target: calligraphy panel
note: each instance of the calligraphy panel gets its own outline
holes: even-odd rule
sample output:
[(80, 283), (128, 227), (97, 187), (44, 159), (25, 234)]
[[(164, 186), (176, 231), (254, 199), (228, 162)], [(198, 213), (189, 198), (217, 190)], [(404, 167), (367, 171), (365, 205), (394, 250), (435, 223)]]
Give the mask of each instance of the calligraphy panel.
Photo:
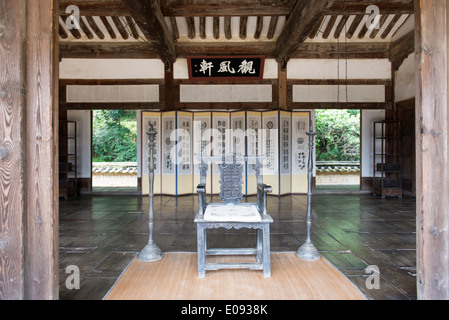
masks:
[(188, 57), (189, 77), (192, 80), (203, 80), (207, 81), (220, 80), (246, 80), (251, 79), (260, 80), (263, 78), (264, 70), (265, 57), (261, 56), (233, 56), (229, 57)]

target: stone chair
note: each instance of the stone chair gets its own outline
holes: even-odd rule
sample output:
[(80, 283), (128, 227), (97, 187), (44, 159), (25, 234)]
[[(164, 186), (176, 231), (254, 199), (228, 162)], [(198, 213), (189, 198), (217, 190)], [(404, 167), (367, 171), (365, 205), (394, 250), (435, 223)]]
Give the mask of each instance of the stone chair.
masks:
[[(261, 163), (267, 156), (241, 156), (232, 154), (223, 156), (205, 156), (197, 157), (201, 159), (200, 182), (197, 188), (199, 199), (199, 209), (194, 220), (197, 225), (198, 271), (200, 278), (205, 278), (206, 270), (233, 269), (245, 268), (252, 270), (262, 270), (265, 278), (271, 277), (270, 247), (270, 225), (273, 221), (272, 217), (267, 213), (267, 194), (272, 192), (271, 186), (263, 184), (261, 172)], [(218, 248), (207, 248), (207, 230), (216, 228), (235, 229), (247, 228), (257, 230), (257, 243), (256, 248), (232, 248), (228, 249)], [(220, 177), (220, 195), (221, 203), (206, 203), (206, 181), (209, 163), (219, 163)], [(241, 203), (243, 196), (242, 188), (245, 163), (253, 167), (257, 178), (257, 203)], [(206, 257), (217, 255), (223, 256), (234, 255), (255, 255), (257, 261), (253, 263), (210, 263), (206, 261)]]

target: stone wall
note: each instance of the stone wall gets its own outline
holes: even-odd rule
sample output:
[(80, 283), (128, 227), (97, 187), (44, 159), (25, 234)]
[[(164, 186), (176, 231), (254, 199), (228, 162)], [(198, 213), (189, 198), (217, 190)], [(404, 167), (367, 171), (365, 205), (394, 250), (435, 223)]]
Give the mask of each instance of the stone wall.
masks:
[(360, 184), (360, 162), (317, 162), (316, 185), (356, 185)]
[(137, 162), (125, 162), (123, 163), (93, 163), (93, 174), (92, 187), (137, 187)]

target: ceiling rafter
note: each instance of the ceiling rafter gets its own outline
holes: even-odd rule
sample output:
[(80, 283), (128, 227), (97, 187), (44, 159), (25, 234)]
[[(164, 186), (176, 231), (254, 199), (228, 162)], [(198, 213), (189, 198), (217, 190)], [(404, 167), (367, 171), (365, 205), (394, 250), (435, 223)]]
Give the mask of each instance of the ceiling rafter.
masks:
[[(85, 56), (119, 56), (124, 58), (126, 53), (133, 57), (140, 56), (159, 57), (165, 62), (172, 62), (192, 50), (192, 54), (201, 54), (223, 55), (248, 53), (256, 55), (258, 45), (261, 53), (284, 63), (293, 57), (320, 57), (336, 55), (332, 51), (327, 55), (321, 48), (333, 50), (337, 39), (344, 37), (352, 42), (361, 42), (352, 44), (352, 56), (356, 56), (359, 49), (362, 57), (370, 57), (364, 48), (374, 47), (379, 49), (372, 56), (388, 56), (382, 51), (387, 47), (394, 35), (413, 11), (413, 0), (280, 0), (154, 0), (60, 0), (61, 15), (59, 32), (63, 50), (75, 47), (75, 52), (71, 55), (65, 51), (63, 56), (83, 56), (82, 50), (88, 50)], [(81, 15), (81, 28), (69, 30), (65, 24), (67, 17), (65, 7), (72, 4), (79, 6)], [(379, 6), (381, 15), (380, 29), (369, 30), (365, 24), (368, 16), (366, 7), (373, 4)], [(155, 6), (149, 9), (152, 13), (145, 12), (151, 6)], [(117, 50), (113, 49), (116, 40)], [(312, 49), (309, 53), (304, 48)], [(133, 53), (133, 48), (139, 51)]]
[(286, 23), (282, 32), (277, 40), (276, 49), (276, 60), (280, 63), (285, 63), (289, 61), (299, 45), (309, 36), (311, 32), (316, 26), (320, 22), (319, 18), (323, 16), (326, 11), (334, 4), (334, 0), (305, 0), (297, 2), (293, 10)]
[(134, 0), (123, 0), (123, 2), (126, 6), (134, 19), (148, 40), (158, 53), (162, 61), (166, 64), (173, 64), (176, 60), (176, 50), (174, 44), (173, 37), (169, 30), (164, 17), (162, 14), (158, 1)]

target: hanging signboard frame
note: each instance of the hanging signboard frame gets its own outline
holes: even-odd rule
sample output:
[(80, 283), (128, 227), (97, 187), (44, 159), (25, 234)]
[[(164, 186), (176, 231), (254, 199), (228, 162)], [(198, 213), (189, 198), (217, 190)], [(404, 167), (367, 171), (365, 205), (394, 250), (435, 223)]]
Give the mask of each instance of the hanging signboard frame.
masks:
[(189, 80), (194, 81), (206, 81), (210, 82), (231, 81), (235, 81), (262, 80), (264, 74), (265, 56), (214, 56), (192, 57), (188, 57)]

